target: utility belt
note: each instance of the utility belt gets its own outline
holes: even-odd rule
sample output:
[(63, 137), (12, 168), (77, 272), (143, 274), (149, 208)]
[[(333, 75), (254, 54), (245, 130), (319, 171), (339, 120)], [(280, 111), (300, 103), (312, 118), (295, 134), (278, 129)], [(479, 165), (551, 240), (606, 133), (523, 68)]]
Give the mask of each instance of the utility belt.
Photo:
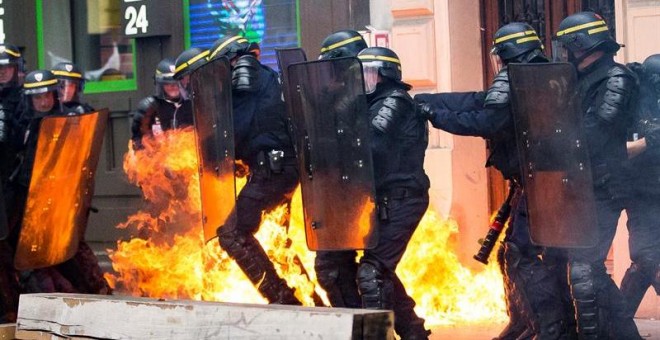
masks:
[(283, 173), (286, 166), (296, 166), (296, 159), (294, 155), (289, 155), (281, 150), (276, 150), (274, 149), (269, 151), (261, 151), (257, 154), (256, 161), (256, 166), (253, 171), (257, 173), (269, 175), (274, 173), (276, 174)]
[(428, 191), (420, 189), (399, 187), (401, 188), (394, 188), (382, 191), (377, 194), (377, 202), (376, 206), (377, 210), (378, 218), (382, 223), (389, 220), (389, 207), (390, 202), (407, 198), (423, 197), (428, 195)]

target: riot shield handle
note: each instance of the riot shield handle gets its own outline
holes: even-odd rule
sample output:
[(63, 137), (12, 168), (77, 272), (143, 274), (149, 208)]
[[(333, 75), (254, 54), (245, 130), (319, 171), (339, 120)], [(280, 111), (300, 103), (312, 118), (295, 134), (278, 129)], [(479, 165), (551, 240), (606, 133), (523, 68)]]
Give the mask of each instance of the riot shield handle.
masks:
[(486, 236), (481, 243), (481, 246), (477, 254), (473, 256), (474, 259), (484, 264), (488, 264), (488, 259), (504, 227), (506, 222), (509, 218), (511, 212), (512, 202), (517, 191), (515, 182), (512, 179), (509, 183), (509, 189), (507, 197), (497, 212), (496, 216), (490, 224), (488, 232)]

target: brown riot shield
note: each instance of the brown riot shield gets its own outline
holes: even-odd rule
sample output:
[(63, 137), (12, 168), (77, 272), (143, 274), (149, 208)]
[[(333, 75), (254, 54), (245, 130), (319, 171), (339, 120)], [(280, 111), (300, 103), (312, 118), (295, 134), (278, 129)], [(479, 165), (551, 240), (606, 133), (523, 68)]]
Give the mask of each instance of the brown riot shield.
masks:
[[(293, 103), (293, 101), (298, 99), (298, 97), (292, 97), (289, 92), (289, 88), (288, 83), (289, 83), (288, 68), (290, 65), (307, 61), (304, 50), (300, 48), (289, 48), (287, 49), (276, 49), (277, 60), (280, 71), (280, 75), (282, 84), (283, 97), (287, 108), (287, 119), (291, 136), (295, 136), (296, 131), (304, 130), (304, 120), (301, 116), (294, 119), (290, 112), (293, 112), (292, 107), (300, 107), (300, 103)], [(297, 145), (293, 144), (297, 155), (300, 151)], [(298, 124), (298, 126), (294, 126), (294, 124)]]
[(372, 249), (377, 244), (376, 228), (376, 213), (372, 159), (369, 140), (370, 125), (366, 97), (364, 93), (361, 66), (357, 58), (342, 58), (329, 60), (315, 61), (291, 65), (288, 69), (288, 89), (292, 99), (289, 113), (295, 121), (293, 125), (297, 130), (294, 134), (298, 152), (307, 243), (311, 250)]
[(2, 180), (0, 180), (0, 240), (4, 240), (8, 235), (8, 220), (6, 212), (6, 208), (5, 204), (3, 187), (2, 184)]
[(25, 210), (15, 256), (15, 266), (19, 271), (46, 267), (61, 263), (73, 257), (78, 248), (79, 241), (84, 234), (94, 188), (94, 177), (98, 162), (108, 116), (107, 109), (102, 111), (72, 116), (54, 116), (46, 117), (41, 121)]
[(217, 236), (216, 230), (226, 222), (230, 215), (234, 213), (236, 191), (234, 173), (235, 169), (233, 120), (231, 95), (231, 70), (229, 62), (226, 58), (219, 58), (210, 62), (193, 72), (191, 76), (193, 114), (198, 158), (203, 231), (206, 243)]
[(594, 246), (598, 236), (596, 212), (588, 150), (583, 127), (581, 108), (581, 99), (578, 95), (576, 70), (572, 65), (567, 63), (546, 63), (542, 64), (510, 64), (508, 71), (511, 90), (511, 104), (523, 177), (524, 188), (527, 197), (530, 234), (533, 243), (544, 246), (557, 247), (589, 247)]

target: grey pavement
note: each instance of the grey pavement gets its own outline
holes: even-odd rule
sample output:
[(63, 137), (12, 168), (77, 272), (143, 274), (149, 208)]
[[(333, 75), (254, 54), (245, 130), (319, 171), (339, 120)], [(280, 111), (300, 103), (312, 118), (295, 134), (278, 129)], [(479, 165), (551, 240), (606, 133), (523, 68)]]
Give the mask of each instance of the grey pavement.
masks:
[[(489, 340), (496, 336), (506, 324), (492, 324), (488, 325), (476, 325), (444, 326), (430, 326), (432, 331), (430, 340), (443, 340), (447, 339), (456, 340)], [(652, 340), (660, 340), (660, 320), (646, 319), (635, 319), (640, 333), (645, 339)]]

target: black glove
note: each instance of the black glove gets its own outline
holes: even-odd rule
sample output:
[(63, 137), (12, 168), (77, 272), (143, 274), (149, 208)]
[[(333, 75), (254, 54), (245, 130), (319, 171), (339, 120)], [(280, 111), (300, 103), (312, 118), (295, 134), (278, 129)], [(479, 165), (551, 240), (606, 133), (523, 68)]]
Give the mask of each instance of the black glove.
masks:
[(427, 120), (431, 120), (435, 117), (435, 113), (432, 109), (430, 104), (428, 103), (422, 102), (417, 104), (418, 106), (418, 110), (419, 114)]

